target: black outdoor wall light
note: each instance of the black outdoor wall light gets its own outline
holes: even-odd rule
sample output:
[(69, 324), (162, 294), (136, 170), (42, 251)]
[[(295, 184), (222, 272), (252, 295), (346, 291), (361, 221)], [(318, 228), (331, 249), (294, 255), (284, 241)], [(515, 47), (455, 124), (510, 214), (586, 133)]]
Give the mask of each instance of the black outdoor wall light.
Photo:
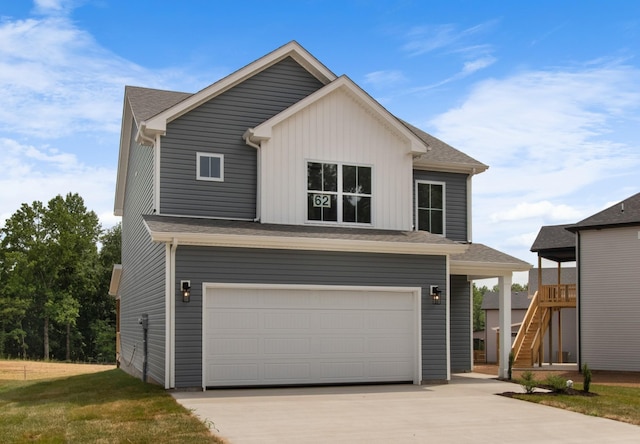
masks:
[(181, 283), (182, 301), (186, 303), (190, 302), (190, 289), (191, 291), (190, 281), (186, 280), (188, 281), (181, 281)]
[(440, 305), (441, 303), (441, 292), (438, 287), (439, 286), (433, 285), (430, 287), (431, 291), (432, 304), (435, 305)]

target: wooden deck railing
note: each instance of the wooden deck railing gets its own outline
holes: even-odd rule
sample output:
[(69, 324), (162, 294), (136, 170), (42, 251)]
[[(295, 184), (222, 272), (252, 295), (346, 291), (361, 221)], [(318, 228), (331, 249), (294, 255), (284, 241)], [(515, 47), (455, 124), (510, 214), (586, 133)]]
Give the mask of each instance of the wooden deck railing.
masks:
[(539, 304), (544, 307), (576, 307), (576, 284), (561, 284), (559, 285), (545, 285), (541, 286), (540, 291)]

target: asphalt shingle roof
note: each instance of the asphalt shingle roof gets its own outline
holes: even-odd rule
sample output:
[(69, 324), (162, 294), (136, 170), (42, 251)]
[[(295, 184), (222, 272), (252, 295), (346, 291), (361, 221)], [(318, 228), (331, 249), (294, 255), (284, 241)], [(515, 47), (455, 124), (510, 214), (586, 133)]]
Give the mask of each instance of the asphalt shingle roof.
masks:
[(640, 192), (616, 204), (569, 227), (568, 229), (575, 232), (585, 229), (594, 229), (614, 226), (627, 225), (640, 225)]
[(130, 86), (125, 86), (125, 95), (129, 101), (134, 118), (137, 123), (144, 121), (165, 110), (191, 96), (193, 94), (187, 93)]
[[(526, 291), (522, 291), (520, 292), (512, 292), (511, 297), (511, 309), (514, 310), (527, 310), (530, 304), (530, 300)], [(499, 296), (497, 292), (488, 291), (484, 294), (481, 309), (486, 310), (499, 310)]]
[(476, 243), (468, 244), (468, 249), (462, 254), (451, 254), (451, 260), (457, 261), (468, 262), (490, 263), (499, 264), (511, 264), (530, 265), (526, 262), (502, 252), (499, 251), (482, 244)]
[(254, 236), (266, 236), (335, 239), (409, 243), (449, 245), (456, 243), (441, 236), (422, 231), (403, 231), (372, 229), (362, 229), (346, 227), (329, 227), (300, 225), (266, 224), (256, 222), (207, 219), (154, 215), (147, 215), (143, 217), (151, 230), (155, 232), (202, 234), (216, 234)]

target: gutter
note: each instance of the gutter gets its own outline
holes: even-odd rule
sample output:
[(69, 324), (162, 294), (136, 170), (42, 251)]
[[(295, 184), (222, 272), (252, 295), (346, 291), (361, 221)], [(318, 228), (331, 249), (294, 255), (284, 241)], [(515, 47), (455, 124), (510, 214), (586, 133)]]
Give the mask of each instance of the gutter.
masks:
[(256, 188), (256, 216), (253, 222), (259, 222), (261, 218), (261, 212), (260, 210), (261, 202), (261, 154), (262, 150), (260, 145), (252, 141), (251, 138), (253, 134), (254, 129), (250, 128), (244, 132), (242, 137), (246, 144), (251, 147), (255, 148), (257, 152), (257, 165)]

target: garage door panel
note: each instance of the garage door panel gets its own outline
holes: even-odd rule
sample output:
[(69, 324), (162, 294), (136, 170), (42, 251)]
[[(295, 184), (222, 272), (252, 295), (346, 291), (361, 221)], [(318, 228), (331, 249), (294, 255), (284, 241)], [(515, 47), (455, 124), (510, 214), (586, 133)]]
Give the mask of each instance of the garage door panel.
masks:
[(413, 381), (417, 369), (417, 318), (413, 292), (400, 292), (352, 290), (329, 290), (212, 288), (207, 291), (205, 305), (205, 386), (273, 385), (356, 382)]

